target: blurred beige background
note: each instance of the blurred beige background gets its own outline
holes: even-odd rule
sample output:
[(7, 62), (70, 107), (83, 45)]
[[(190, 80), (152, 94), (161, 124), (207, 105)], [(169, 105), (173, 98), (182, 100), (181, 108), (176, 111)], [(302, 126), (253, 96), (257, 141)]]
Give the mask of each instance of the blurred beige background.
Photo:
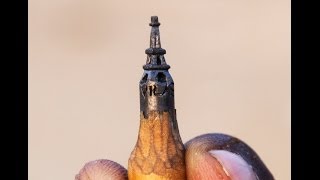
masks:
[(174, 79), (177, 114), (181, 136), (184, 142), (200, 134), (211, 132), (220, 132), (236, 136), (253, 147), (273, 173), (276, 179), (283, 180), (290, 179), (290, 125), (290, 50), (290, 0), (224, 0), (174, 1), (164, 0), (160, 1), (78, 0), (29, 0), (29, 180), (73, 180), (75, 175), (86, 162), (101, 158), (111, 159), (127, 167), (127, 160), (136, 142), (139, 123), (139, 108), (138, 83), (141, 78), (146, 57), (144, 50), (148, 47), (150, 28), (148, 24), (152, 15), (159, 15), (162, 45), (167, 51), (166, 60), (172, 67), (170, 71)]

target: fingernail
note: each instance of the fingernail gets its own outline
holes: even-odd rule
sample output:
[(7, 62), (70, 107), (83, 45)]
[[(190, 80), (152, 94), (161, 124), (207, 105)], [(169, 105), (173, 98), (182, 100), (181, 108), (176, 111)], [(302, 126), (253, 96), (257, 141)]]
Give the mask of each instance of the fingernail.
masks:
[(216, 159), (222, 166), (226, 174), (233, 180), (258, 180), (258, 179), (251, 166), (240, 156), (234, 153), (224, 150), (212, 150), (208, 152)]

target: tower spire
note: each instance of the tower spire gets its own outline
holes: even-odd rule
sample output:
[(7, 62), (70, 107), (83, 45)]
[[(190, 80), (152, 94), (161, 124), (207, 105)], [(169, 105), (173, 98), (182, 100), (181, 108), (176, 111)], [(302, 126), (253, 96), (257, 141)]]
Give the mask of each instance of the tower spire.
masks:
[(151, 23), (148, 24), (152, 27), (150, 37), (150, 48), (154, 48), (153, 49), (157, 48), (161, 48), (160, 35), (159, 29), (160, 23), (158, 21), (158, 17), (156, 16), (152, 16), (151, 19)]
[(151, 16), (151, 23), (148, 24), (153, 28), (151, 28), (150, 39), (150, 46), (149, 48), (145, 50), (145, 52), (147, 55), (147, 60), (146, 65), (145, 65), (142, 67), (146, 70), (156, 69), (160, 70), (162, 69), (166, 70), (170, 68), (170, 66), (166, 64), (164, 57), (164, 54), (166, 54), (166, 50), (161, 48), (160, 34), (159, 29), (160, 24), (157, 16)]

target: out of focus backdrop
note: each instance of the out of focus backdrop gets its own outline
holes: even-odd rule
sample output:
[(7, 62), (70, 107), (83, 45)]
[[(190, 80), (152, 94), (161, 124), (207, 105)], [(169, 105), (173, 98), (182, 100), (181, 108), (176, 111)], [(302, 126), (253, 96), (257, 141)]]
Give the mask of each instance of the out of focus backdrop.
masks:
[(157, 15), (161, 24), (160, 29), (162, 47), (167, 50), (166, 61), (171, 67), (170, 71), (175, 83), (175, 93), (178, 124), (183, 142), (201, 134), (217, 132), (235, 136), (246, 142), (256, 151), (272, 172), (276, 179), (283, 180), (290, 179), (291, 114), (290, 103), (290, 46), (291, 26), (290, 21), (291, 5), (289, 0), (201, 0), (197, 1), (183, 0), (172, 1), (166, 0), (158, 1), (140, 0), (136, 1), (102, 0), (29, 0), (29, 160), (29, 180), (71, 180), (86, 162), (102, 158), (112, 159), (127, 168), (127, 161), (137, 139), (139, 124), (139, 99), (138, 84), (143, 72), (142, 66), (146, 60), (145, 49), (149, 47), (150, 16)]

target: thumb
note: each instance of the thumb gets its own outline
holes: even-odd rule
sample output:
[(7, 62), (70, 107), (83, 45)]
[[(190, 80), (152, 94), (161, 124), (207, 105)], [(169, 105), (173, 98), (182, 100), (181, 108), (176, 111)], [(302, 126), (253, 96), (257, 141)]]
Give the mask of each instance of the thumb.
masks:
[(205, 134), (192, 139), (185, 144), (186, 148), (186, 165), (187, 179), (190, 180), (209, 179), (218, 180), (222, 179), (227, 180), (256, 180), (260, 179), (267, 180), (274, 180), (273, 176), (255, 152), (255, 151), (242, 141), (232, 136), (221, 134)]

